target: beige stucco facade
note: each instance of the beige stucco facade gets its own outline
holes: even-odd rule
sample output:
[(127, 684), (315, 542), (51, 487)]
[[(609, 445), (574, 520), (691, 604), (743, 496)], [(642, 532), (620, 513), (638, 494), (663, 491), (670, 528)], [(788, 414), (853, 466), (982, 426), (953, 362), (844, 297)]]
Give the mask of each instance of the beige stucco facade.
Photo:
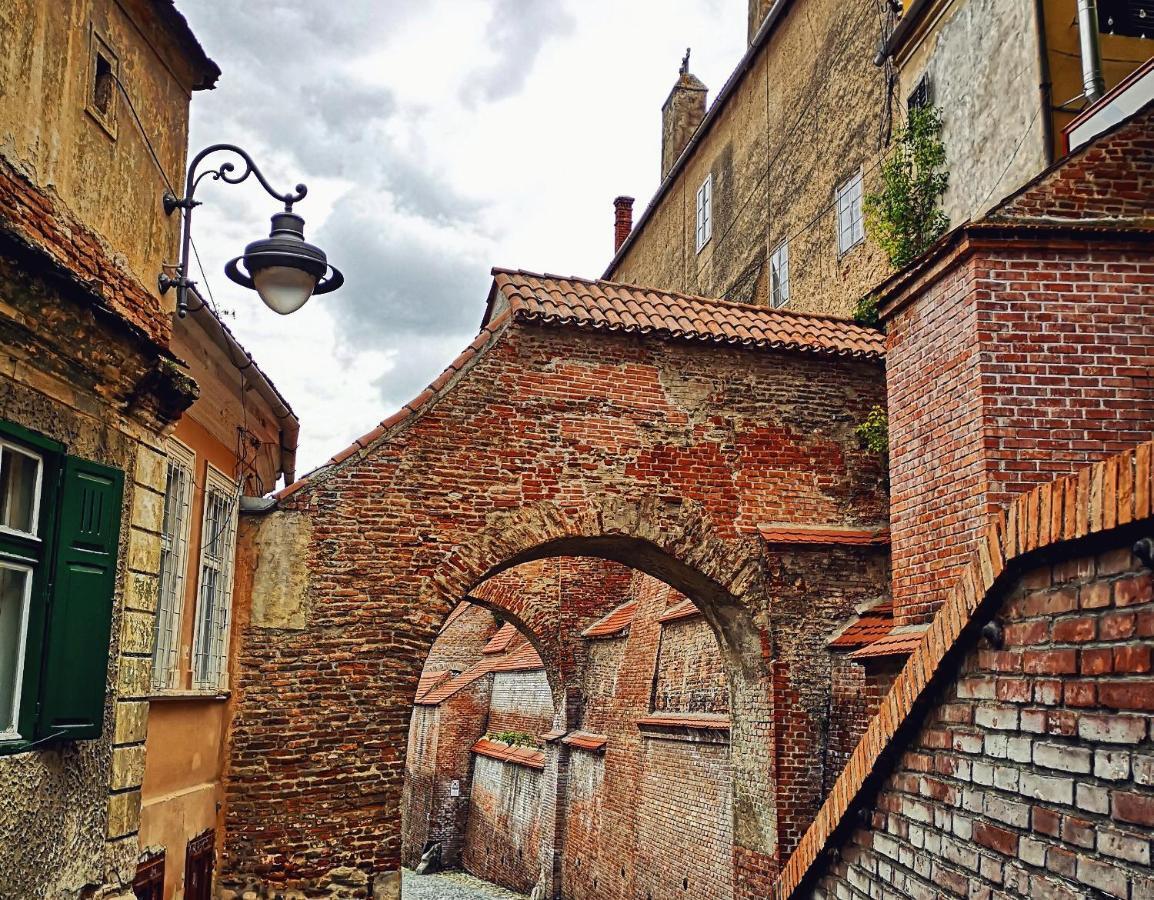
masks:
[[(893, 113), (887, 98), (885, 71), (873, 64), (884, 26), (873, 0), (798, 0), (785, 8), (738, 67), (681, 160), (639, 221), (632, 235), (605, 274), (608, 279), (763, 304), (768, 298), (767, 257), (784, 241), (789, 240), (790, 309), (847, 315), (856, 299), (886, 273), (885, 257), (867, 241), (839, 254), (835, 195), (838, 188), (860, 170), (867, 190), (873, 184)], [(708, 175), (712, 177), (713, 217), (712, 238), (698, 252), (695, 239), (697, 191)]]

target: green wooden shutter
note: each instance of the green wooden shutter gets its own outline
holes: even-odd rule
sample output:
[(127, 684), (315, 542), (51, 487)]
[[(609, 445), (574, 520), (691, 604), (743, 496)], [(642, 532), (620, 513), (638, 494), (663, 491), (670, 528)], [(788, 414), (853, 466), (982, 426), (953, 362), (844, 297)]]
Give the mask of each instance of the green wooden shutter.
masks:
[(57, 537), (52, 568), (37, 736), (41, 738), (57, 734), (73, 739), (100, 737), (102, 730), (123, 490), (122, 471), (71, 456), (65, 460), (57, 521)]

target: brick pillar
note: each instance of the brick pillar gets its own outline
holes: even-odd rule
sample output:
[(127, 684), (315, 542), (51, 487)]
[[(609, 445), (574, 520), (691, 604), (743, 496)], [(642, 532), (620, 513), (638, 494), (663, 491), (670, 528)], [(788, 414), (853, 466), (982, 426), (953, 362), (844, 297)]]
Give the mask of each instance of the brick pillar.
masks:
[(615, 216), (614, 239), (614, 252), (618, 251), (631, 233), (633, 223), (632, 212), (634, 197), (620, 196), (614, 200)]

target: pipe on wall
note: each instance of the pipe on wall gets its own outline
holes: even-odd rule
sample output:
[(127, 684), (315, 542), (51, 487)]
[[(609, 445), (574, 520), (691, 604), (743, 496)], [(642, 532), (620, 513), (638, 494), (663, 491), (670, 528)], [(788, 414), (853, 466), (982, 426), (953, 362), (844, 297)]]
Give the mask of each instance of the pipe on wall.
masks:
[(1100, 48), (1097, 6), (1096, 0), (1078, 0), (1078, 21), (1084, 96), (1089, 103), (1095, 102), (1103, 96), (1105, 89)]

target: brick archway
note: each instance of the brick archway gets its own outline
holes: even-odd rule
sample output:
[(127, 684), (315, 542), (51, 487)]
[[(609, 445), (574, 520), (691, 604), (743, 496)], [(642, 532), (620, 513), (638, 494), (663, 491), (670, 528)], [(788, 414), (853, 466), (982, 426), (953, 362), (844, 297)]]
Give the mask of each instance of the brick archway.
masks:
[[(863, 577), (827, 553), (815, 560), (766, 546), (758, 530), (767, 523), (828, 529), (877, 526), (887, 515), (881, 461), (861, 448), (853, 429), (883, 397), (880, 336), (846, 323), (650, 292), (626, 309), (621, 286), (498, 274), (484, 328), (472, 346), (416, 400), (303, 481), (281, 492), (279, 510), (242, 530), (253, 560), (253, 617), (242, 633), (227, 798), (225, 884), (355, 894), (375, 875), (378, 894), (389, 897), (400, 862), (399, 812), (408, 716), (422, 663), (450, 609), (485, 579), (526, 561), (562, 555), (599, 556), (650, 573), (693, 599), (715, 630), (732, 682), (735, 879), (745, 897), (767, 889), (779, 859), (780, 809), (787, 809), (792, 827), (821, 801), (812, 780), (784, 783), (774, 777), (783, 754), (771, 705), (784, 687), (770, 679), (775, 656), (789, 659), (788, 678), (819, 687), (829, 676), (825, 637), (862, 600), (885, 590), (880, 576)], [(827, 713), (818, 692), (794, 722), (818, 735)], [(784, 630), (774, 616), (789, 604), (799, 612)], [(644, 323), (644, 307), (661, 311), (661, 326)], [(791, 765), (805, 765), (805, 752), (790, 747)]]

